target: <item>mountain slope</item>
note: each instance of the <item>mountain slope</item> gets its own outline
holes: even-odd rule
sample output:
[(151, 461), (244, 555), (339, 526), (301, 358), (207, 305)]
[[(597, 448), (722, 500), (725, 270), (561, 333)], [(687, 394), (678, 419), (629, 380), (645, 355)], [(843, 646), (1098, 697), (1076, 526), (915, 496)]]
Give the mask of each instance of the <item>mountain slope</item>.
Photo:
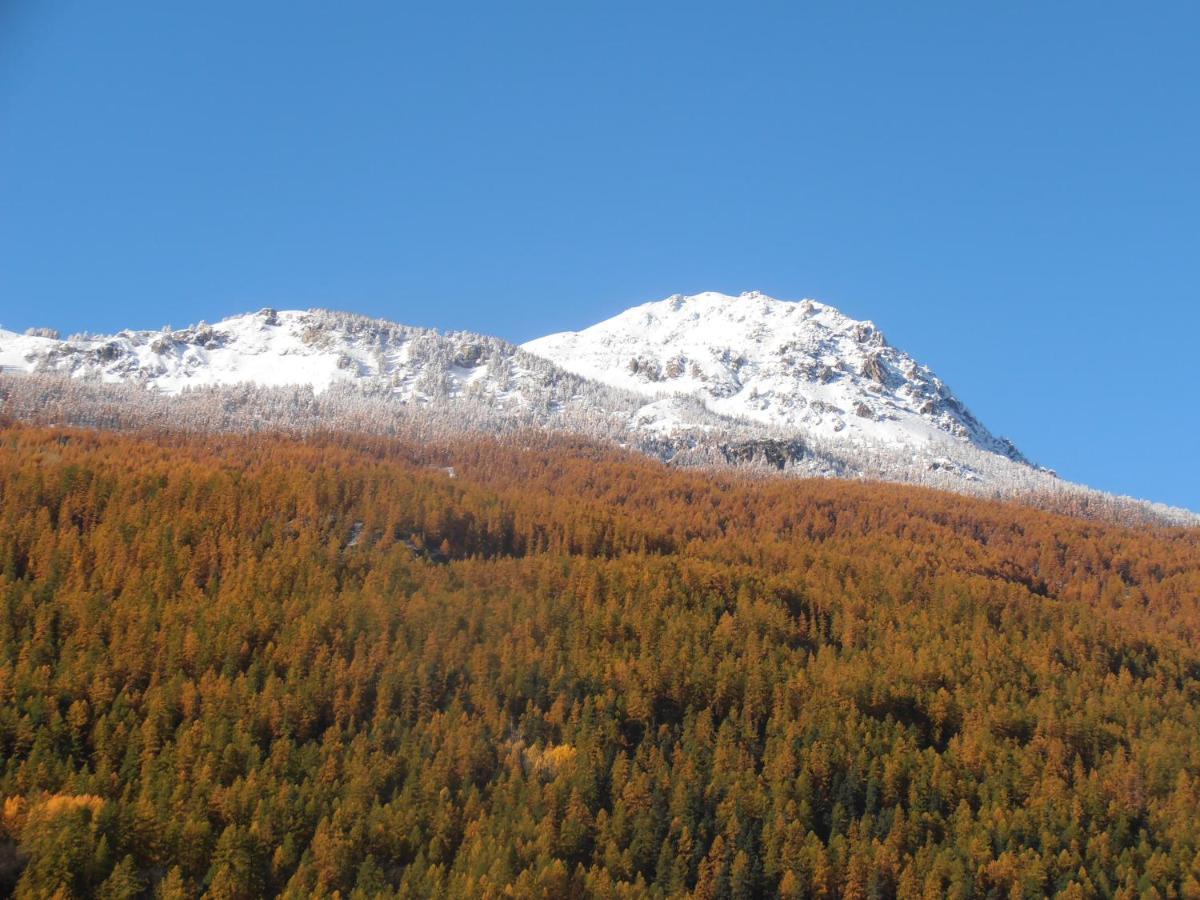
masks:
[(888, 345), (872, 324), (854, 321), (819, 303), (786, 303), (757, 295), (703, 294), (647, 304), (579, 333), (549, 336), (519, 347), (498, 338), (464, 332), (444, 333), (341, 312), (269, 310), (185, 328), (59, 338), (45, 330), (22, 335), (0, 330), (0, 416), (45, 423), (124, 429), (172, 427), (192, 431), (349, 431), (426, 438), (471, 432), (506, 434), (538, 430), (610, 442), (648, 453), (674, 465), (729, 466), (809, 476), (888, 480), (993, 497), (1014, 497), (1046, 507), (1125, 521), (1196, 522), (1190, 512), (1109, 495), (1063, 481), (1028, 463), (1010, 443), (991, 434), (928, 368)]
[[(497, 338), (466, 332), (445, 333), (347, 313), (323, 310), (285, 311), (266, 309), (217, 322), (161, 331), (123, 331), (113, 335), (78, 335), (65, 339), (0, 330), (0, 367), (9, 374), (64, 376), (82, 385), (131, 386), (150, 390), (132, 395), (134, 404), (156, 406), (155, 398), (172, 397), (169, 409), (180, 409), (220, 398), (223, 409), (260, 405), (271, 390), (288, 398), (280, 425), (288, 427), (287, 416), (303, 415), (294, 389), (306, 389), (309, 404), (318, 396), (341, 417), (350, 401), (386, 418), (391, 411), (445, 418), (450, 429), (489, 430), (542, 426), (619, 440), (632, 438), (631, 424), (646, 403), (642, 395), (572, 374), (550, 361)], [(761, 437), (762, 428), (736, 423), (686, 399), (670, 404), (700, 433)], [(688, 428), (672, 434), (672, 447), (688, 444)], [(645, 430), (647, 440), (658, 441), (652, 429)], [(327, 427), (340, 427), (336, 418)]]
[(526, 343), (524, 347), (582, 376), (652, 395), (684, 394), (700, 397), (712, 411), (846, 443), (891, 443), (922, 452), (966, 442), (986, 452), (997, 453), (1020, 463), (1026, 460), (1009, 441), (993, 436), (929, 369), (888, 343), (873, 323), (853, 320), (829, 306), (812, 301), (785, 302), (754, 292), (735, 297), (711, 292), (643, 304), (581, 331), (555, 334)]
[[(235, 316), (211, 325), (204, 323), (178, 330), (124, 331), (112, 336), (79, 335), (63, 341), (0, 332), (0, 363), (27, 371), (51, 371), (103, 381), (142, 383), (169, 394), (196, 387), (250, 383), (261, 386), (308, 385), (319, 393), (337, 382), (371, 377), (388, 381), (404, 399), (433, 399), (444, 393), (466, 390), (489, 372), (497, 385), (504, 382), (502, 367), (514, 354), (510, 344), (476, 335), (449, 335), (353, 315), (316, 311), (277, 311), (265, 308), (257, 313)], [(431, 368), (446, 376), (440, 383), (419, 377)]]
[(0, 748), (0, 896), (138, 896), (138, 887), (108, 892), (109, 872), (139, 875), (143, 895), (481, 897), (793, 897), (815, 884), (825, 897), (1193, 897), (1200, 835), (1200, 530), (1126, 529), (899, 485), (792, 481), (670, 469), (634, 455), (573, 441), (531, 448), (475, 435), (444, 442), (328, 435), (311, 439), (102, 434), (16, 425), (0, 430)]

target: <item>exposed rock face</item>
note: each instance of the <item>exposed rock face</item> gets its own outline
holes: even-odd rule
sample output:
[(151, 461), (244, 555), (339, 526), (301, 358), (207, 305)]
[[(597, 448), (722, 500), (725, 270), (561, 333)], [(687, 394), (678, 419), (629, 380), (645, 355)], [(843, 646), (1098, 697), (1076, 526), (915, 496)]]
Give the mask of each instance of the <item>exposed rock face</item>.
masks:
[(113, 343), (106, 343), (95, 351), (98, 359), (104, 362), (109, 362), (119, 359), (122, 355), (122, 349), (119, 344)]
[(726, 461), (733, 464), (762, 463), (779, 470), (802, 460), (805, 456), (805, 447), (801, 441), (765, 440), (757, 440), (721, 445), (721, 451)]
[(470, 343), (463, 346), (456, 355), (454, 360), (455, 364), (463, 368), (472, 368), (480, 365), (484, 357), (484, 348), (479, 344)]
[(861, 373), (862, 375), (871, 379), (881, 385), (887, 385), (888, 379), (887, 371), (882, 361), (878, 355), (870, 355), (863, 361)]
[(873, 347), (884, 347), (888, 346), (887, 342), (882, 333), (878, 331), (872, 323), (868, 322), (860, 322), (855, 324), (853, 331), (854, 338), (858, 343)]

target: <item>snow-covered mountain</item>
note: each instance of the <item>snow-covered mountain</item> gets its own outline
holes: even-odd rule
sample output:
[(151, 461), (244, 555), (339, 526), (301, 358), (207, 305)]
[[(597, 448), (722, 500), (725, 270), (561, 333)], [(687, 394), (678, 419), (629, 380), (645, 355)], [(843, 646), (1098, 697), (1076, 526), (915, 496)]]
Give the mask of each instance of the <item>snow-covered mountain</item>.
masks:
[(644, 304), (582, 331), (547, 336), (519, 347), (494, 337), (464, 332), (443, 333), (342, 312), (265, 310), (186, 328), (76, 335), (64, 340), (44, 329), (18, 334), (0, 329), (0, 413), (18, 418), (107, 427), (171, 426), (197, 430), (346, 430), (431, 437), (466, 431), (505, 433), (538, 429), (609, 441), (682, 465), (730, 465), (816, 476), (887, 479), (991, 496), (1053, 497), (1056, 507), (1117, 509), (1157, 521), (1194, 521), (1190, 514), (1117, 498), (1061, 481), (1047, 470), (1029, 464), (1011, 443), (990, 433), (929, 369), (888, 344), (876, 328), (814, 301), (784, 302), (751, 292), (737, 297), (708, 293)]
[[(0, 366), (27, 371), (52, 371), (111, 383), (128, 382), (143, 384), (172, 395), (189, 388), (251, 383), (260, 386), (308, 385), (319, 393), (337, 382), (368, 378), (387, 380), (405, 400), (467, 390), (486, 373), (494, 372), (496, 384), (504, 382), (498, 363), (513, 356), (513, 347), (501, 341), (464, 333), (447, 335), (359, 316), (321, 311), (263, 311), (231, 317), (212, 325), (203, 323), (179, 330), (123, 331), (113, 335), (77, 335), (65, 340), (33, 334), (21, 335), (0, 331)], [(435, 370), (439, 378), (422, 381), (421, 376)]]
[(524, 348), (584, 377), (654, 396), (684, 394), (701, 398), (710, 410), (849, 445), (888, 444), (926, 454), (965, 443), (1022, 463), (1025, 459), (1009, 441), (993, 436), (928, 368), (890, 345), (872, 322), (850, 319), (832, 307), (810, 300), (788, 303), (754, 292), (733, 296), (711, 292), (643, 304), (583, 330), (550, 335), (524, 344)]
[[(646, 402), (644, 396), (571, 374), (551, 362), (500, 339), (468, 332), (445, 333), (352, 314), (324, 310), (284, 311), (265, 309), (207, 324), (155, 331), (122, 331), (114, 335), (81, 334), (62, 340), (51, 332), (36, 329), (23, 335), (0, 329), (0, 370), (12, 374), (63, 376), (85, 384), (130, 385), (149, 389), (137, 402), (165, 396), (175, 397), (175, 409), (195, 394), (207, 399), (236, 397), (242, 405), (253, 400), (246, 390), (307, 389), (309, 397), (333, 394), (344, 399), (349, 394), (401, 408), (408, 415), (415, 409), (443, 415), (454, 425), (485, 430), (546, 426), (596, 437), (626, 437), (631, 419)], [(683, 397), (673, 402), (692, 426), (708, 432), (731, 424), (699, 403)]]
[[(628, 430), (665, 439), (696, 431), (770, 432), (849, 448), (890, 447), (933, 458), (955, 457), (964, 444), (1023, 463), (1013, 444), (993, 437), (928, 369), (889, 345), (871, 323), (851, 320), (831, 307), (809, 301), (794, 304), (751, 293), (737, 297), (709, 293), (644, 304), (583, 331), (547, 336), (518, 348), (498, 339), (463, 332), (446, 334), (353, 315), (318, 311), (261, 311), (177, 330), (125, 331), (109, 336), (77, 335), (63, 342), (48, 334), (0, 333), (0, 365), (24, 371), (54, 372), (101, 382), (141, 384), (170, 395), (188, 389), (251, 383), (263, 387), (306, 385), (319, 393), (340, 382), (368, 384), (405, 403), (440, 404), (471, 396), (502, 408), (540, 409), (546, 419), (572, 405), (603, 419), (617, 413)], [(598, 396), (602, 384), (625, 394), (616, 402), (612, 390)]]

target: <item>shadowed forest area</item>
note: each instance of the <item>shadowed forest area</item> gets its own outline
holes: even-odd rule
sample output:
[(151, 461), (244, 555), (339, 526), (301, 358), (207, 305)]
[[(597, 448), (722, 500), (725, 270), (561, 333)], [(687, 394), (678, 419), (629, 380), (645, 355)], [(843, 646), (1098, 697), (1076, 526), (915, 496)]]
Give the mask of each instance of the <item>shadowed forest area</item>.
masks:
[(526, 435), (422, 445), (383, 438), (118, 434), (7, 425), (0, 432), (0, 891), (23, 897), (376, 896), (433, 897), (1200, 897), (1200, 530), (1124, 527), (906, 486), (683, 471), (585, 442)]

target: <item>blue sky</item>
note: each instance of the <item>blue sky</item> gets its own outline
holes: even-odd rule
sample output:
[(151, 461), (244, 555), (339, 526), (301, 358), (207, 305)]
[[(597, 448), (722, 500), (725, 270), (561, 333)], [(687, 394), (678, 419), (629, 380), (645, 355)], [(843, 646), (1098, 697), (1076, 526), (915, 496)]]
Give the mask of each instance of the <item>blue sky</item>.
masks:
[(0, 323), (12, 329), (45, 324), (67, 331), (178, 325), (260, 307), (331, 306), (442, 328), (468, 328), (518, 340), (591, 323), (636, 303), (678, 292), (759, 290), (784, 298), (814, 297), (877, 323), (891, 340), (934, 368), (991, 428), (1075, 481), (1200, 509), (1200, 407), (1196, 392), (1200, 253), (1200, 4), (582, 3), (98, 3), (0, 0)]

